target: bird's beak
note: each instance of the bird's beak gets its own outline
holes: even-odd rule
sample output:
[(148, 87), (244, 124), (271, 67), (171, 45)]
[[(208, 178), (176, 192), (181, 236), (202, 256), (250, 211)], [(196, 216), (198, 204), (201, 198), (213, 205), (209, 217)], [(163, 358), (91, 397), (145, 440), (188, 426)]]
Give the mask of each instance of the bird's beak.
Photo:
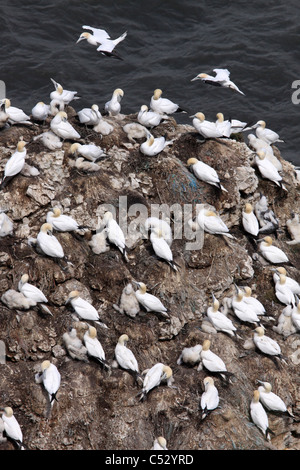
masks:
[(194, 118), (195, 117), (195, 113), (194, 115), (189, 116), (190, 118)]
[(264, 382), (260, 380), (257, 379), (257, 382), (261, 384), (265, 383)]
[(80, 36), (76, 42), (76, 44), (77, 44), (83, 40), (85, 40), (83, 39), (85, 38)]
[(239, 290), (238, 286), (234, 283), (235, 289), (236, 289), (236, 293), (240, 292), (239, 291)]
[(139, 286), (139, 283), (137, 281), (133, 280), (131, 281), (134, 285)]
[(70, 297), (66, 300), (65, 304), (66, 306), (69, 302), (70, 303), (71, 298)]
[(192, 81), (199, 80), (199, 77), (197, 76), (192, 79), (190, 80)]

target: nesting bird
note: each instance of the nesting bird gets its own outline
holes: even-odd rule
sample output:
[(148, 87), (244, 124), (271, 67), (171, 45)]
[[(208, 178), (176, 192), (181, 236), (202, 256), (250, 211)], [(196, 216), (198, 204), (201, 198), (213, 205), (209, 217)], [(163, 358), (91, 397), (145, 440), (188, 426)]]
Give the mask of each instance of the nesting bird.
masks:
[(261, 242), (259, 246), (259, 249), (265, 259), (271, 263), (274, 264), (288, 263), (290, 261), (289, 260), (286, 254), (279, 248), (273, 245), (273, 241), (271, 237), (270, 236), (266, 236), (262, 240), (258, 240)]
[(98, 160), (107, 156), (101, 147), (98, 146), (93, 143), (89, 144), (81, 144), (77, 142), (73, 143), (70, 147), (70, 152), (71, 154), (81, 156), (88, 160), (92, 162), (94, 162)]
[(258, 327), (254, 330), (254, 334), (253, 341), (256, 347), (263, 353), (269, 356), (281, 356), (281, 349), (279, 345), (276, 341), (269, 337), (265, 335), (264, 328), (262, 327)]
[(31, 111), (32, 117), (35, 120), (44, 122), (47, 118), (49, 114), (49, 105), (45, 104), (44, 102), (40, 101), (33, 107)]
[(61, 375), (56, 366), (48, 360), (44, 360), (41, 365), (42, 372), (35, 375), (36, 383), (43, 383), (43, 385), (48, 394), (51, 407), (54, 405), (54, 401), (58, 401), (56, 397), (58, 391), (60, 387), (61, 381)]
[(64, 111), (59, 111), (53, 118), (50, 123), (50, 127), (51, 129), (56, 135), (64, 140), (67, 139), (75, 140), (80, 138), (80, 135), (73, 126), (69, 123), (67, 119), (68, 119), (67, 113)]
[(154, 440), (153, 445), (151, 449), (152, 450), (168, 450), (167, 447), (167, 443), (166, 439), (162, 436), (160, 436)]
[(48, 212), (46, 216), (46, 222), (52, 226), (52, 228), (60, 232), (65, 232), (79, 230), (77, 229), (83, 228), (77, 222), (77, 221), (70, 216), (62, 214), (60, 209), (58, 207), (54, 207), (53, 210)]
[(229, 232), (228, 228), (219, 215), (218, 215), (213, 211), (209, 210), (205, 208), (204, 204), (198, 204), (199, 209), (197, 217), (197, 222), (200, 228), (205, 232), (215, 235), (223, 235), (229, 238), (234, 238)]
[(286, 224), (288, 231), (293, 239), (290, 241), (285, 242), (290, 245), (299, 244), (300, 242), (300, 227), (299, 214), (292, 214), (292, 218), (287, 220)]
[(219, 138), (226, 137), (223, 133), (217, 126), (215, 122), (212, 122), (205, 119), (205, 115), (201, 112), (197, 112), (197, 113), (189, 117), (193, 118), (193, 119), (192, 123), (194, 127), (198, 132), (204, 139)]
[(73, 308), (75, 312), (81, 319), (90, 321), (94, 321), (101, 324), (99, 314), (95, 307), (87, 301), (81, 297), (80, 298), (80, 293), (76, 290), (70, 292), (65, 304), (70, 303)]
[(264, 141), (269, 145), (273, 144), (277, 142), (284, 142), (284, 141), (280, 139), (278, 134), (272, 130), (267, 128), (266, 127), (266, 122), (262, 120), (261, 120), (256, 123), (256, 136), (260, 139)]
[(147, 139), (140, 146), (140, 152), (147, 156), (155, 156), (162, 152), (165, 148), (166, 147), (172, 144), (174, 142), (171, 140), (165, 140), (167, 139), (163, 136), (157, 137), (156, 138), (148, 131), (147, 130), (146, 135)]
[(280, 274), (283, 274), (285, 277), (285, 283), (293, 293), (294, 294), (300, 294), (300, 284), (294, 279), (288, 276), (287, 275), (287, 270), (283, 267), (277, 267), (276, 269), (272, 269), (272, 271), (274, 271), (273, 277), (274, 283), (278, 282), (280, 278)]
[(243, 301), (247, 304), (255, 311), (257, 315), (265, 315), (266, 311), (266, 310), (262, 303), (256, 298), (252, 296), (252, 289), (248, 286), (243, 287), (244, 292)]
[(215, 72), (215, 76), (209, 75), (205, 73), (200, 73), (190, 81), (200, 80), (205, 83), (215, 86), (221, 86), (219, 87), (229, 88), (243, 95), (245, 94), (239, 89), (235, 83), (230, 80), (230, 73), (228, 69), (222, 69), (216, 68), (212, 70)]
[(260, 401), (268, 410), (277, 412), (286, 413), (290, 415), (291, 416), (293, 416), (288, 410), (285, 403), (284, 402), (280, 397), (273, 392), (272, 391), (272, 385), (269, 383), (258, 380), (258, 382), (262, 385), (258, 387)]
[(245, 231), (251, 235), (256, 236), (258, 235), (259, 231), (259, 223), (254, 212), (253, 213), (253, 208), (251, 204), (250, 203), (246, 203), (244, 209), (242, 213), (242, 224)]
[(71, 101), (75, 100), (80, 99), (77, 95), (77, 91), (72, 91), (64, 89), (61, 84), (60, 84), (53, 79), (51, 77), (51, 80), (55, 88), (55, 91), (51, 92), (50, 95), (50, 99), (60, 101), (64, 103), (64, 105), (68, 105)]
[(106, 358), (104, 350), (100, 342), (97, 337), (97, 331), (95, 327), (91, 326), (90, 325), (88, 329), (85, 333), (83, 338), (85, 346), (87, 350), (89, 356), (93, 357), (99, 361), (105, 368), (110, 369), (110, 367), (106, 360)]
[(0, 129), (4, 128), (8, 125), (7, 124), (9, 117), (5, 110), (5, 102), (0, 102)]
[(291, 314), (291, 318), (292, 322), (295, 327), (297, 331), (300, 331), (300, 301), (298, 297), (296, 295), (295, 298), (296, 296), (295, 302), (296, 300), (296, 304), (292, 309)]
[(59, 241), (53, 234), (53, 229), (52, 225), (48, 223), (44, 223), (41, 227), (36, 239), (37, 245), (42, 252), (46, 255), (52, 258), (57, 259), (61, 259), (65, 257), (63, 248)]
[(103, 220), (105, 227), (105, 231), (107, 235), (108, 239), (109, 242), (117, 247), (123, 255), (126, 261), (128, 261), (128, 259), (126, 251), (126, 245), (124, 233), (116, 221), (113, 217), (113, 215), (110, 211), (106, 211), (104, 215)]
[(157, 257), (166, 261), (171, 267), (174, 271), (178, 271), (178, 270), (175, 263), (173, 259), (173, 254), (169, 245), (165, 239), (164, 240), (162, 232), (160, 229), (154, 228), (156, 229), (153, 229), (150, 236), (150, 240), (154, 251)]
[(222, 133), (224, 137), (228, 137), (229, 138), (231, 134), (231, 121), (229, 120), (225, 120), (224, 117), (223, 113), (217, 113), (216, 118), (217, 116), (216, 125), (217, 129), (219, 129)]
[(191, 167), (193, 172), (198, 179), (202, 181), (206, 182), (211, 185), (213, 185), (217, 187), (223, 191), (228, 192), (225, 188), (221, 185), (219, 177), (215, 169), (201, 161), (195, 158), (189, 158), (187, 161), (187, 165)]
[(124, 288), (121, 295), (120, 302), (120, 306), (118, 307), (117, 305), (113, 305), (116, 310), (122, 313), (124, 313), (134, 319), (137, 314), (138, 314), (140, 310), (139, 303), (136, 297), (134, 289), (131, 283), (128, 283)]
[(105, 107), (104, 108), (106, 113), (107, 113), (111, 116), (117, 116), (121, 111), (121, 101), (124, 95), (124, 91), (122, 89), (118, 88), (116, 89), (115, 89), (110, 100), (105, 103)]
[(213, 296), (213, 305), (209, 307), (208, 308), (206, 313), (208, 318), (216, 330), (219, 331), (229, 334), (231, 336), (235, 336), (235, 333), (237, 330), (232, 321), (224, 314), (219, 311), (220, 302), (216, 299), (214, 295)]
[[(18, 290), (27, 298), (31, 300), (37, 304), (41, 304), (48, 303), (48, 299), (40, 289), (33, 285), (28, 282), (29, 278), (28, 274), (24, 273), (26, 274), (23, 274), (18, 284)], [(42, 310), (47, 312), (48, 313), (52, 314), (49, 309), (45, 306), (42, 305)]]
[(294, 294), (289, 285), (287, 282), (287, 278), (285, 274), (279, 274), (279, 279), (276, 281), (275, 286), (275, 294), (278, 300), (282, 303), (286, 305), (290, 305), (290, 303), (293, 307), (295, 304), (295, 299)]
[(265, 195), (261, 195), (260, 199), (255, 205), (255, 213), (259, 222), (260, 226), (259, 233), (264, 234), (269, 234), (276, 231), (279, 227), (279, 221), (276, 217), (272, 209), (268, 208), (268, 201)]
[(151, 216), (146, 219), (144, 225), (146, 231), (151, 230), (151, 231), (157, 229), (161, 231), (162, 236), (168, 244), (170, 247), (172, 244), (173, 238), (172, 234), (172, 230), (170, 225), (167, 221), (163, 219), (159, 219), (158, 217)]
[(270, 432), (272, 432), (269, 428), (269, 423), (267, 414), (265, 410), (260, 402), (260, 393), (257, 389), (253, 393), (253, 397), (250, 404), (250, 415), (253, 422), (262, 432), (268, 441), (269, 439), (270, 441)]
[(13, 106), (11, 106), (11, 100), (5, 98), (2, 102), (5, 106), (4, 110), (8, 118), (7, 122), (12, 125), (15, 124), (22, 123), (30, 121), (30, 116), (29, 116), (21, 109), (17, 107)]
[(2, 419), (4, 424), (4, 428), (6, 435), (14, 441), (17, 445), (19, 450), (24, 450), (23, 441), (23, 434), (20, 426), (15, 416), (14, 417), (13, 409), (10, 407), (4, 407), (2, 415)]
[(161, 89), (155, 89), (150, 101), (150, 106), (151, 110), (157, 113), (164, 115), (168, 115), (181, 112), (185, 112), (180, 106), (167, 98), (162, 98), (162, 93), (163, 93)]
[(160, 313), (168, 318), (167, 309), (157, 297), (147, 292), (147, 288), (145, 284), (142, 282), (138, 282), (132, 281), (138, 286), (138, 290), (135, 291), (135, 294), (138, 301), (146, 310), (148, 312), (155, 312)]
[(77, 113), (79, 120), (81, 124), (85, 124), (86, 126), (90, 125), (91, 126), (95, 126), (99, 123), (102, 118), (101, 112), (99, 111), (99, 107), (97, 104), (93, 104), (90, 108), (84, 108), (78, 111)]
[(218, 355), (214, 353), (210, 350), (211, 343), (210, 340), (206, 340), (203, 342), (202, 349), (200, 355), (202, 363), (205, 369), (206, 369), (210, 372), (215, 373), (219, 375), (226, 380), (228, 375), (231, 375), (227, 370), (226, 366), (222, 359)]
[(218, 407), (219, 403), (219, 395), (218, 390), (214, 384), (214, 380), (210, 377), (206, 377), (203, 381), (203, 382), (205, 389), (201, 396), (200, 404), (200, 408), (202, 411), (202, 420), (212, 411)]
[(260, 319), (256, 310), (244, 300), (244, 294), (241, 289), (239, 289), (236, 285), (235, 287), (236, 291), (236, 295), (234, 297), (233, 295), (232, 304), (232, 308), (234, 312), (235, 315), (243, 322), (251, 323), (256, 324), (260, 322)]
[(132, 351), (127, 347), (127, 343), (129, 339), (128, 334), (124, 334), (119, 337), (119, 339), (115, 348), (115, 357), (120, 367), (134, 374), (136, 382), (140, 375), (139, 372), (139, 368), (138, 363)]
[(165, 119), (169, 117), (167, 115), (165, 116), (157, 112), (150, 110), (149, 109), (147, 105), (142, 105), (138, 113), (137, 118), (138, 122), (142, 125), (148, 128), (152, 128), (158, 126), (164, 118)]
[(9, 159), (6, 163), (4, 170), (4, 174), (1, 182), (0, 187), (5, 183), (7, 178), (10, 178), (16, 175), (21, 172), (23, 168), (24, 168), (27, 151), (25, 147), (26, 146), (26, 142), (22, 140), (20, 140), (17, 145), (17, 147)]
[(140, 401), (146, 400), (147, 395), (153, 388), (158, 387), (161, 383), (166, 382), (167, 386), (171, 387), (173, 380), (173, 373), (172, 369), (168, 366), (162, 363), (158, 363), (146, 371), (146, 375), (145, 375), (143, 383), (143, 387), (140, 393), (139, 392), (140, 397)]
[(266, 154), (263, 150), (259, 150), (256, 154), (255, 159), (256, 164), (262, 177), (267, 179), (273, 182), (278, 186), (287, 192), (286, 188), (282, 182), (283, 181), (282, 176), (281, 176), (276, 168), (270, 160), (266, 158)]
[(177, 361), (177, 364), (180, 365), (184, 363), (190, 366), (193, 366), (201, 362), (201, 356), (200, 354), (202, 350), (202, 345), (198, 344), (197, 345), (190, 347), (185, 347), (182, 351)]
[(86, 362), (88, 362), (88, 360), (87, 353), (88, 353), (87, 349), (83, 344), (81, 340), (77, 335), (77, 331), (76, 328), (70, 328), (70, 330), (69, 331), (64, 333), (62, 337), (63, 341), (70, 356), (74, 359)]
[(284, 336), (285, 338), (293, 334), (295, 334), (300, 327), (300, 314), (299, 317), (299, 328), (294, 324), (292, 317), (293, 311), (294, 313), (294, 309), (291, 305), (287, 305), (283, 310), (279, 316), (278, 321), (276, 326), (275, 324), (272, 328), (275, 332)]

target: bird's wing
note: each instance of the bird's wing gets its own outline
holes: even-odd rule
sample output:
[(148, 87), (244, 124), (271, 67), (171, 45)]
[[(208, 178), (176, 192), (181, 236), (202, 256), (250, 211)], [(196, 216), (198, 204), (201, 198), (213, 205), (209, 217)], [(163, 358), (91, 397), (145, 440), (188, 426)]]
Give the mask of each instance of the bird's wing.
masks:
[(93, 33), (93, 35), (97, 42), (101, 43), (110, 38), (109, 34), (103, 29), (95, 28), (85, 25), (81, 28), (91, 30)]
[(216, 68), (212, 70), (216, 73), (216, 77), (215, 78), (221, 81), (226, 80), (228, 80), (230, 76), (230, 74), (229, 70), (225, 69), (222, 69)]

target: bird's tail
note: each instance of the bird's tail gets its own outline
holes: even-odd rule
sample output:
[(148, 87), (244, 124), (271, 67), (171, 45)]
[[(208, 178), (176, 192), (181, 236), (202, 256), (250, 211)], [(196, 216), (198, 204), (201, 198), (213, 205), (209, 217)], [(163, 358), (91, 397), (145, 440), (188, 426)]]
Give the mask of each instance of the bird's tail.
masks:
[(119, 37), (113, 41), (116, 46), (118, 44), (125, 39), (127, 35), (127, 31), (125, 32)]

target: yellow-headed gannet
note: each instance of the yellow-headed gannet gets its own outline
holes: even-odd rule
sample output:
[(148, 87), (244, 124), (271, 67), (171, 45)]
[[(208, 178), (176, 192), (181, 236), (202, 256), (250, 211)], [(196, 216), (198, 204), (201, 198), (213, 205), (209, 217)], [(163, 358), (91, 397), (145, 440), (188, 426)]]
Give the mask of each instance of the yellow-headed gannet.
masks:
[(114, 116), (118, 115), (121, 111), (121, 101), (124, 95), (124, 91), (122, 89), (118, 88), (116, 89), (115, 89), (110, 100), (105, 103), (104, 111), (110, 115), (108, 116)]
[(76, 290), (72, 291), (71, 291), (67, 299), (65, 304), (67, 305), (69, 303), (71, 304), (74, 310), (79, 316), (81, 319), (85, 320), (94, 321), (97, 323), (101, 323), (98, 311), (96, 310), (94, 306), (80, 296), (80, 293)]
[(222, 131), (223, 136), (227, 137), (229, 138), (231, 134), (231, 121), (229, 120), (225, 120), (224, 117), (223, 113), (217, 113), (216, 118), (217, 116), (216, 125), (217, 129), (219, 129), (221, 133)]
[(280, 274), (284, 274), (286, 277), (286, 284), (294, 294), (300, 294), (300, 285), (297, 281), (292, 278), (288, 276), (287, 277), (287, 272), (285, 268), (283, 267), (278, 267), (274, 269), (271, 270), (274, 271), (273, 278), (275, 285), (280, 278)]
[(246, 287), (243, 287), (244, 292), (243, 301), (247, 304), (252, 307), (252, 308), (256, 313), (258, 315), (264, 315), (266, 312), (266, 310), (262, 303), (256, 298), (251, 295), (252, 293), (252, 289), (248, 286), (244, 286)]
[(113, 244), (120, 250), (124, 257), (127, 262), (128, 260), (126, 250), (125, 236), (122, 230), (116, 221), (113, 217), (113, 214), (109, 211), (107, 211), (104, 215), (103, 219), (105, 226), (105, 230), (107, 234), (108, 240), (111, 244)]
[(11, 407), (4, 407), (2, 415), (2, 419), (4, 424), (4, 428), (6, 435), (14, 441), (17, 445), (20, 450), (24, 450), (23, 443), (23, 436), (20, 425), (14, 415), (13, 411)]
[(155, 89), (150, 101), (150, 106), (151, 110), (160, 114), (164, 115), (164, 114), (168, 115), (173, 114), (177, 112), (183, 112), (185, 113), (186, 111), (179, 107), (179, 105), (173, 102), (167, 98), (162, 98), (162, 90), (160, 89)]
[(127, 343), (129, 339), (128, 334), (122, 334), (119, 338), (115, 348), (115, 358), (118, 363), (120, 367), (133, 373), (136, 380), (140, 377), (139, 368), (138, 363), (132, 351), (127, 347)]
[(0, 211), (0, 237), (4, 237), (8, 235), (12, 235), (13, 233), (13, 223), (10, 219), (5, 213)]
[(83, 227), (79, 225), (75, 219), (70, 216), (62, 214), (60, 209), (58, 207), (54, 207), (53, 210), (48, 212), (46, 216), (46, 221), (47, 223), (52, 225), (53, 229), (62, 232), (73, 231), (81, 228)]
[(50, 123), (50, 127), (53, 132), (58, 136), (64, 140), (67, 139), (79, 139), (80, 135), (75, 129), (68, 121), (68, 117), (66, 112), (62, 111), (59, 111), (53, 118)]
[(44, 102), (40, 101), (33, 107), (31, 111), (32, 117), (34, 120), (41, 121), (45, 121), (47, 118), (49, 114), (49, 105), (45, 104)]
[(278, 171), (282, 171), (283, 167), (279, 159), (274, 155), (273, 148), (267, 143), (261, 139), (259, 139), (253, 134), (249, 134), (248, 137), (250, 147), (252, 147), (255, 151), (256, 152), (260, 151), (265, 153), (265, 157), (273, 164)]
[(146, 219), (144, 226), (146, 231), (156, 229), (156, 228), (160, 230), (164, 239), (165, 239), (169, 246), (171, 246), (173, 238), (172, 234), (172, 230), (169, 223), (167, 221), (154, 216), (151, 216)]
[(275, 286), (275, 294), (278, 300), (282, 303), (286, 305), (290, 305), (295, 306), (295, 299), (293, 291), (290, 288), (285, 274), (279, 274), (279, 279), (276, 281)]
[(232, 374), (228, 372), (225, 364), (221, 358), (210, 350), (211, 343), (210, 340), (204, 340), (202, 345), (202, 349), (200, 355), (202, 363), (205, 369), (206, 369), (210, 372), (219, 374), (223, 379), (227, 379), (226, 376)]
[(151, 243), (154, 251), (157, 257), (163, 259), (176, 271), (178, 270), (175, 263), (173, 259), (173, 254), (169, 245), (165, 239), (164, 238), (161, 230), (157, 228), (156, 228), (151, 231), (150, 238)]
[(271, 161), (267, 158), (265, 153), (264, 150), (260, 150), (256, 153), (255, 160), (256, 164), (262, 177), (269, 180), (273, 182), (281, 188), (286, 191), (288, 190), (286, 188), (282, 182), (283, 181), (282, 176), (281, 176), (276, 168)]
[(270, 432), (272, 432), (269, 428), (269, 423), (267, 414), (265, 410), (260, 402), (260, 393), (257, 389), (253, 393), (253, 397), (250, 404), (250, 415), (253, 422), (262, 432), (268, 441), (269, 439), (270, 441)]
[(245, 94), (230, 80), (230, 74), (229, 70), (225, 69), (222, 69), (216, 68), (212, 70), (215, 72), (215, 76), (209, 75), (205, 73), (200, 73), (190, 81), (200, 80), (204, 82), (215, 86), (219, 86), (232, 89), (233, 90), (238, 92), (243, 95)]
[(250, 234), (254, 236), (257, 236), (259, 231), (259, 223), (254, 212), (253, 213), (253, 208), (251, 204), (246, 202), (244, 210), (242, 212), (242, 224), (245, 231)]
[(22, 275), (20, 280), (18, 284), (18, 290), (26, 297), (32, 300), (37, 303), (48, 303), (48, 299), (40, 289), (33, 285), (28, 282), (29, 278), (28, 273), (27, 275), (26, 273)]
[(292, 322), (295, 327), (297, 331), (300, 331), (300, 301), (298, 297), (296, 295), (295, 297), (295, 305), (292, 309), (291, 314), (291, 318)]
[(219, 177), (215, 169), (201, 161), (195, 158), (189, 158), (187, 161), (187, 165), (191, 167), (196, 177), (200, 180), (217, 187), (223, 191), (228, 192), (225, 188), (221, 185)]
[(61, 381), (61, 375), (58, 370), (56, 366), (48, 360), (44, 360), (41, 365), (42, 373), (36, 375), (36, 382), (42, 382), (45, 389), (48, 393), (51, 406), (54, 404), (54, 400), (58, 401), (56, 395), (60, 387)]
[(91, 326), (90, 325), (88, 329), (85, 333), (83, 338), (85, 346), (87, 349), (88, 355), (98, 360), (102, 365), (108, 369), (110, 369), (110, 367), (106, 360), (106, 358), (104, 350), (100, 342), (97, 337), (97, 331), (95, 327)]
[(99, 123), (102, 118), (101, 112), (99, 111), (99, 107), (97, 104), (93, 104), (90, 108), (84, 108), (77, 112), (78, 117), (81, 124), (95, 126)]
[(8, 123), (11, 124), (21, 123), (25, 122), (30, 121), (30, 116), (27, 115), (22, 109), (12, 106), (11, 107), (11, 103), (10, 99), (6, 98), (0, 102), (5, 104), (5, 112), (8, 116)]
[(162, 436), (160, 436), (154, 440), (153, 445), (151, 449), (152, 450), (168, 450), (167, 446), (167, 442), (165, 438)]
[(26, 142), (22, 140), (20, 140), (17, 145), (17, 147), (7, 162), (4, 169), (4, 174), (1, 182), (1, 186), (4, 183), (6, 178), (9, 178), (14, 176), (21, 172), (25, 164), (25, 160), (27, 152), (26, 147), (25, 149), (26, 143)]
[(290, 262), (286, 254), (279, 248), (273, 245), (273, 241), (271, 237), (270, 236), (265, 236), (262, 240), (258, 240), (261, 242), (259, 246), (259, 249), (262, 254), (266, 260), (273, 264), (286, 263)]
[(192, 123), (194, 127), (198, 132), (204, 139), (225, 137), (220, 129), (218, 129), (216, 124), (215, 122), (211, 122), (205, 119), (205, 115), (201, 112), (197, 112), (197, 113), (189, 117), (193, 118), (193, 119)]
[(76, 96), (78, 92), (76, 91), (72, 91), (64, 89), (61, 84), (60, 84), (53, 79), (51, 77), (51, 80), (55, 88), (55, 91), (51, 92), (50, 95), (50, 99), (53, 100), (59, 100), (63, 101), (65, 105), (68, 105), (71, 101), (76, 100), (81, 98), (77, 96)]
[(168, 118), (167, 114), (165, 117), (161, 114), (154, 111), (149, 110), (148, 106), (146, 105), (142, 105), (139, 112), (138, 111), (137, 119), (140, 124), (148, 128), (152, 128), (158, 126), (162, 120)]
[(258, 387), (258, 390), (260, 395), (259, 397), (260, 401), (268, 410), (272, 411), (285, 413), (293, 417), (293, 414), (289, 412), (286, 405), (282, 399), (272, 391), (272, 385), (268, 382), (257, 380), (258, 383), (262, 384), (262, 385)]
[(5, 110), (5, 102), (0, 103), (0, 129), (4, 128), (7, 124), (9, 117)]
[(177, 364), (180, 365), (184, 363), (188, 365), (193, 366), (201, 361), (201, 357), (200, 354), (202, 350), (202, 345), (198, 344), (197, 345), (190, 347), (185, 347), (182, 351), (177, 361)]
[(215, 385), (214, 386), (214, 381), (212, 377), (206, 377), (203, 381), (203, 382), (205, 389), (201, 396), (200, 403), (200, 408), (202, 411), (202, 420), (212, 411), (218, 407), (219, 403), (219, 394), (217, 389)]
[(70, 356), (74, 359), (86, 362), (88, 362), (87, 349), (84, 345), (80, 338), (77, 336), (77, 332), (76, 328), (70, 328), (70, 330), (69, 331), (64, 333), (62, 337), (63, 341)]
[(147, 140), (140, 145), (140, 150), (144, 155), (149, 156), (155, 156), (157, 155), (164, 150), (165, 147), (171, 145), (173, 142), (173, 140), (168, 140), (163, 136), (157, 137), (155, 138), (148, 130), (146, 133)]
[(158, 387), (161, 383), (166, 381), (168, 386), (172, 386), (173, 378), (173, 373), (172, 369), (168, 366), (162, 363), (158, 363), (149, 369), (148, 369), (144, 378), (142, 391), (138, 394), (141, 395), (140, 400), (144, 400), (147, 396), (147, 395), (153, 388)]
[(46, 223), (41, 226), (40, 231), (36, 239), (38, 247), (40, 248), (42, 252), (48, 256), (55, 258), (64, 258), (64, 251), (61, 244), (56, 237), (52, 234), (53, 229), (52, 224)]
[(257, 313), (252, 306), (245, 302), (244, 299), (244, 295), (241, 289), (239, 289), (236, 285), (235, 287), (236, 291), (236, 295), (233, 296), (232, 303), (232, 308), (234, 312), (234, 313), (242, 322), (246, 322), (255, 324), (260, 322), (260, 319)]
[(265, 335), (263, 327), (257, 327), (254, 331), (253, 341), (256, 347), (263, 353), (270, 356), (281, 356), (281, 350), (280, 346), (276, 341), (269, 337)]
[(223, 235), (230, 238), (234, 238), (229, 232), (228, 228), (219, 215), (212, 211), (205, 208), (204, 204), (199, 204), (198, 207), (199, 209), (197, 217), (197, 222), (200, 228), (205, 232), (215, 235)]
[(235, 333), (237, 329), (234, 325), (232, 321), (224, 314), (219, 311), (219, 306), (220, 306), (219, 302), (215, 297), (213, 294), (213, 305), (209, 307), (208, 308), (206, 313), (208, 318), (217, 331), (220, 331), (228, 334), (231, 336), (235, 336)]
[(70, 147), (70, 153), (77, 156), (81, 156), (90, 161), (94, 162), (101, 158), (103, 158), (107, 156), (101, 147), (98, 146), (93, 143), (89, 144), (82, 144), (75, 142), (77, 143), (73, 143)]
[(260, 139), (264, 141), (269, 145), (273, 144), (277, 142), (284, 142), (284, 141), (280, 139), (278, 134), (272, 130), (267, 128), (266, 127), (266, 122), (262, 120), (260, 120), (255, 124), (256, 130), (256, 136)]
[(122, 35), (115, 39), (111, 39), (109, 35), (105, 30), (84, 25), (82, 28), (92, 31), (92, 33), (85, 32), (81, 34), (77, 42), (77, 43), (83, 40), (87, 40), (88, 43), (92, 45), (97, 46), (97, 51), (100, 51), (104, 55), (114, 57), (121, 59), (121, 57), (114, 52), (114, 48), (122, 41), (126, 38), (128, 32), (124, 32)]
[(167, 309), (157, 297), (147, 292), (147, 290), (146, 285), (142, 282), (137, 282), (133, 281), (133, 283), (137, 285), (140, 288), (134, 292), (138, 301), (146, 310), (148, 312), (155, 312), (163, 314), (163, 315), (168, 317), (167, 310)]

